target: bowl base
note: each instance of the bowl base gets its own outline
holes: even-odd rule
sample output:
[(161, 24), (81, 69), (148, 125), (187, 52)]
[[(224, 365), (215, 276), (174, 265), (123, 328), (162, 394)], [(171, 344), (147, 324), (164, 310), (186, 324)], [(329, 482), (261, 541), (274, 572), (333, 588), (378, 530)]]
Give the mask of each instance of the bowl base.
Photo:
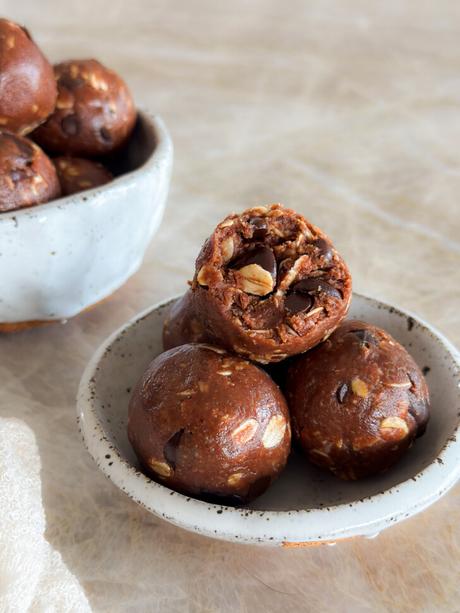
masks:
[(106, 297), (87, 307), (72, 317), (49, 320), (35, 320), (16, 322), (4, 323), (0, 323), (0, 334), (7, 334), (20, 332), (53, 324), (64, 323), (71, 319), (73, 319), (97, 307), (110, 299), (114, 292)]

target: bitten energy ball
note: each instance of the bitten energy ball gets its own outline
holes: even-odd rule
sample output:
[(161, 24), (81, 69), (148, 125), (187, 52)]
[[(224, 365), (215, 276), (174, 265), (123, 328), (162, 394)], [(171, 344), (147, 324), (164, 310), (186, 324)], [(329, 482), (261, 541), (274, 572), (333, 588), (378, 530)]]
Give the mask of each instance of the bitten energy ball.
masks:
[(55, 168), (51, 161), (37, 145), (28, 139), (5, 130), (0, 130), (0, 212), (4, 212), (31, 206), (51, 200), (60, 196), (60, 187)]
[(81, 158), (63, 157), (58, 157), (53, 160), (59, 179), (63, 195), (69, 195), (106, 184), (113, 179), (112, 175), (102, 164)]
[(189, 290), (173, 304), (163, 325), (163, 343), (165, 350), (187, 343), (206, 342), (208, 338), (205, 328), (205, 324), (195, 312), (193, 305), (193, 292)]
[[(203, 339), (262, 363), (281, 361), (288, 356), (308, 350), (330, 334), (345, 316), (351, 300), (351, 278), (346, 265), (324, 233), (298, 214), (279, 205), (251, 208), (240, 215), (232, 214), (220, 223), (204, 245), (196, 261), (196, 273), (192, 284), (188, 307), (181, 312), (198, 321), (203, 331)], [(174, 331), (182, 330), (187, 335), (188, 327), (176, 320), (182, 315), (180, 311), (170, 318), (169, 326)], [(172, 342), (174, 335), (166, 335), (166, 342)]]
[(342, 479), (356, 479), (385, 471), (401, 457), (416, 437), (424, 433), (429, 416), (429, 398), (426, 382), (418, 366), (404, 348), (383, 330), (360, 321), (346, 321), (322, 344), (306, 354), (295, 358), (289, 369), (285, 390), (291, 414), (294, 434), (313, 463), (328, 469)]
[(17, 133), (26, 134), (38, 126), (53, 112), (56, 100), (57, 92), (56, 84), (52, 67), (43, 55), (26, 30), (14, 23), (6, 19), (0, 19), (0, 126)]
[(265, 372), (244, 359), (231, 355), (220, 349), (202, 344), (189, 344), (164, 352), (152, 362), (134, 390), (129, 407), (128, 433), (129, 439), (141, 463), (152, 476), (169, 487), (205, 499), (237, 504), (246, 502), (263, 493), (284, 467), (290, 450), (290, 428), (286, 403), (279, 389)]
[(58, 95), (55, 111), (47, 121), (34, 132), (34, 139), (46, 150), (53, 153), (90, 157), (108, 154), (125, 144), (134, 126), (136, 119), (136, 112), (131, 95), (125, 83), (118, 75), (93, 59), (68, 61), (56, 65), (54, 69), (58, 87)]

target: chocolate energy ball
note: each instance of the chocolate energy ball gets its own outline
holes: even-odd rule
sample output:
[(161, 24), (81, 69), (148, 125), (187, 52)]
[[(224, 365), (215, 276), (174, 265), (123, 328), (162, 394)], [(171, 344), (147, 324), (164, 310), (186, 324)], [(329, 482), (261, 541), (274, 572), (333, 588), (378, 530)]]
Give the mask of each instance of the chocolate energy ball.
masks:
[(289, 367), (285, 389), (291, 414), (293, 430), (309, 459), (314, 463), (329, 470), (342, 479), (356, 479), (385, 471), (400, 458), (416, 438), (424, 433), (429, 416), (429, 396), (426, 382), (418, 366), (408, 352), (385, 331), (361, 321), (350, 320), (344, 323), (323, 343), (311, 351), (294, 359)]
[(106, 184), (112, 180), (113, 176), (102, 164), (81, 158), (69, 157), (58, 157), (53, 160), (60, 183), (63, 195), (69, 195)]
[(163, 345), (165, 350), (170, 349), (188, 343), (207, 342), (210, 335), (206, 333), (205, 324), (194, 310), (193, 301), (193, 292), (189, 289), (185, 294), (174, 303), (169, 312), (163, 326)]
[(34, 139), (46, 150), (53, 153), (89, 157), (105, 155), (121, 147), (129, 137), (136, 121), (136, 112), (131, 95), (125, 83), (118, 75), (95, 60), (74, 60), (57, 64), (54, 69), (58, 87), (58, 96), (55, 110), (48, 120), (34, 132)]
[(129, 407), (128, 432), (129, 439), (141, 463), (153, 478), (178, 491), (209, 500), (215, 500), (224, 503), (242, 504), (263, 493), (284, 467), (289, 453), (291, 436), (286, 402), (279, 389), (266, 373), (253, 364), (221, 349), (203, 344), (188, 344), (165, 352), (153, 360), (134, 390)]
[[(242, 213), (229, 215), (216, 229), (204, 245), (196, 261), (196, 271), (186, 312), (188, 317), (192, 312), (201, 325), (206, 340), (262, 363), (281, 361), (287, 357), (308, 350), (330, 334), (345, 316), (351, 300), (351, 278), (346, 265), (325, 234), (300, 215), (279, 205), (256, 207)], [(169, 324), (176, 330), (182, 330), (185, 336), (188, 330), (186, 325), (182, 326), (173, 316)]]
[(57, 93), (56, 84), (52, 67), (31, 38), (27, 31), (15, 23), (6, 19), (0, 19), (0, 126), (20, 134), (26, 134), (31, 131), (44, 121), (53, 112), (56, 101)]
[(6, 130), (0, 130), (0, 212), (5, 212), (46, 202), (60, 196), (61, 191), (55, 168), (51, 161), (37, 145), (28, 139)]

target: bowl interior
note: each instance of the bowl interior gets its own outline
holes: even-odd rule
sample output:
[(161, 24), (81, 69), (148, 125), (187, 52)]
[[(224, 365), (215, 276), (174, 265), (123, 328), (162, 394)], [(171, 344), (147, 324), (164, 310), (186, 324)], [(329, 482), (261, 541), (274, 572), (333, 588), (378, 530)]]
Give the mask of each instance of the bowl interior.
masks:
[[(409, 479), (418, 480), (418, 473), (435, 461), (443, 462), (439, 456), (447, 442), (453, 437), (460, 420), (459, 390), (459, 375), (455, 360), (449, 350), (428, 327), (396, 309), (372, 299), (355, 294), (349, 317), (362, 319), (385, 329), (407, 348), (426, 375), (431, 394), (432, 412), (426, 434), (417, 441), (400, 462), (385, 474), (355, 482), (344, 482), (309, 464), (299, 453), (293, 452), (286, 469), (276, 483), (262, 496), (251, 504), (249, 508), (267, 511), (289, 511), (303, 509), (318, 509), (356, 501), (380, 493)], [(162, 324), (173, 300), (146, 314), (129, 325), (114, 338), (104, 352), (92, 380), (93, 406), (106, 437), (112, 446), (124, 460), (138, 470), (138, 463), (127, 438), (127, 408), (132, 389), (151, 360), (162, 351)]]
[(119, 151), (101, 160), (116, 177), (138, 169), (150, 158), (157, 145), (157, 138), (154, 132), (149, 125), (149, 119), (142, 113), (138, 113), (135, 126), (126, 145)]

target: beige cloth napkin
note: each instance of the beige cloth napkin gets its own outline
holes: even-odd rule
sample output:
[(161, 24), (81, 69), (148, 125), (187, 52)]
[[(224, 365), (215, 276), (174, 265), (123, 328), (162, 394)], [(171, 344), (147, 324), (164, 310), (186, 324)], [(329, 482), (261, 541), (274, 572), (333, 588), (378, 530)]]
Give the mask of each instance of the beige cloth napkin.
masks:
[(53, 549), (44, 537), (45, 525), (45, 516), (41, 497), (40, 460), (33, 432), (20, 420), (0, 418), (0, 609), (1, 613), (44, 612), (73, 612), (84, 613), (91, 610), (89, 604), (79, 583), (66, 567), (59, 553)]

